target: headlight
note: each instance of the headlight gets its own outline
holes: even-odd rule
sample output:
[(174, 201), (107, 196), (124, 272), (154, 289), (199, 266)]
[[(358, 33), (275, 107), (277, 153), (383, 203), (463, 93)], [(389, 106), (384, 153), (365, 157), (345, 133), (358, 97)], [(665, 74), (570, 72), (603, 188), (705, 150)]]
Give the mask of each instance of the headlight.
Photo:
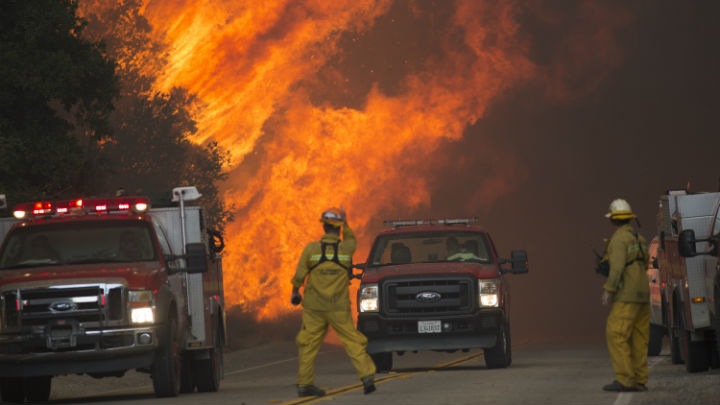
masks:
[(154, 322), (154, 313), (152, 308), (148, 307), (142, 307), (140, 308), (133, 308), (131, 312), (131, 317), (132, 323), (137, 324), (146, 324), (150, 323), (150, 324)]
[(360, 312), (377, 312), (379, 308), (378, 301), (378, 284), (369, 284), (362, 287), (361, 288), (359, 303)]
[(479, 292), (479, 303), (480, 307), (499, 307), (499, 301), (497, 280), (478, 280)]
[(154, 323), (154, 291), (146, 290), (129, 291), (129, 299), (131, 306), (131, 322), (135, 324), (143, 324)]

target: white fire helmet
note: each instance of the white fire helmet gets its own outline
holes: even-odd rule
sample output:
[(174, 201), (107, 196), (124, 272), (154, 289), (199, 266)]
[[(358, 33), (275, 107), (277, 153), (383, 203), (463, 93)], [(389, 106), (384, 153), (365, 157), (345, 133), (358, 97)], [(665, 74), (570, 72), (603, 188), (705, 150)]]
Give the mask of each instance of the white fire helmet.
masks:
[(626, 219), (631, 219), (636, 217), (627, 201), (623, 199), (616, 199), (610, 203), (609, 212), (605, 216), (606, 218), (623, 220)]

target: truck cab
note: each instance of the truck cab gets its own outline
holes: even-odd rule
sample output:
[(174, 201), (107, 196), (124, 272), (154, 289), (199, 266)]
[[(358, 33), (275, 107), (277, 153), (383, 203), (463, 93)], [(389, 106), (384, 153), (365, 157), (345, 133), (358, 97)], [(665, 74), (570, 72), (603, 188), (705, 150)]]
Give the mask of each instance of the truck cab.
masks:
[(205, 228), (200, 206), (184, 206), (190, 188), (184, 187), (173, 190), (181, 205), (151, 209), (149, 199), (141, 196), (61, 201), (43, 201), (18, 205), (14, 211), (16, 219), (0, 246), (0, 393), (5, 402), (47, 401), (53, 376), (65, 374), (87, 374), (97, 378), (122, 376), (127, 370), (135, 369), (151, 374), (156, 396), (173, 396), (181, 392), (217, 390), (222, 376), (222, 346), (225, 339), (221, 257), (216, 240)]
[[(386, 222), (392, 229), (379, 234), (374, 241), (366, 263), (359, 265), (364, 270), (358, 292), (358, 329), (368, 337), (368, 351), (380, 372), (392, 370), (392, 352), (402, 354), (408, 351), (429, 350), (453, 351), (484, 348), (487, 368), (503, 368), (511, 365), (510, 324), (509, 306), (510, 296), (506, 273), (527, 273), (527, 253), (523, 250), (513, 251), (511, 260), (500, 259), (488, 231), (473, 224), (476, 219), (441, 219), (437, 220), (411, 220)], [(512, 268), (506, 269), (501, 266), (506, 263), (512, 263)]]

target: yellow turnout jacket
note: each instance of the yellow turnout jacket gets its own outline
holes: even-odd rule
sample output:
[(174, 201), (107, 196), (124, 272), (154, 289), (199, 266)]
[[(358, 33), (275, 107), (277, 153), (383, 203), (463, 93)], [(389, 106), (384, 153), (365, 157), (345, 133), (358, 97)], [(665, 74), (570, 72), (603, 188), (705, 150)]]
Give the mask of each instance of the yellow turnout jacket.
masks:
[[(304, 308), (319, 311), (350, 311), (350, 303), (348, 286), (349, 281), (347, 268), (352, 264), (352, 256), (356, 248), (356, 241), (353, 231), (345, 224), (342, 233), (342, 240), (335, 234), (326, 234), (322, 236), (321, 240), (309, 243), (305, 248), (298, 263), (296, 272), (291, 281), (294, 287), (300, 287), (305, 283), (304, 296), (302, 303)], [(335, 254), (334, 243), (338, 243), (337, 250), (339, 265), (333, 261)], [(321, 263), (323, 242), (325, 245), (325, 256), (327, 260)]]
[(649, 285), (646, 271), (648, 266), (649, 256), (647, 244), (644, 238), (640, 234), (633, 235), (634, 230), (628, 223), (617, 229), (608, 242), (607, 253), (610, 269), (608, 278), (603, 288), (612, 294), (612, 302), (632, 302), (645, 303), (649, 302)]

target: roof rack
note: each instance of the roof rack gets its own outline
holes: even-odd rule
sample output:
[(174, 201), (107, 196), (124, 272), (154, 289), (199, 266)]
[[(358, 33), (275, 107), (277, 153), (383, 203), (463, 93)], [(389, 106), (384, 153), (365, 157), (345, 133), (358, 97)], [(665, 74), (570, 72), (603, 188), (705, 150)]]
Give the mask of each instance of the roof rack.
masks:
[(384, 226), (390, 226), (394, 229), (401, 227), (409, 226), (428, 225), (464, 225), (468, 226), (469, 224), (478, 222), (478, 220), (475, 216), (474, 218), (454, 218), (432, 219), (404, 220), (394, 220), (384, 221)]

